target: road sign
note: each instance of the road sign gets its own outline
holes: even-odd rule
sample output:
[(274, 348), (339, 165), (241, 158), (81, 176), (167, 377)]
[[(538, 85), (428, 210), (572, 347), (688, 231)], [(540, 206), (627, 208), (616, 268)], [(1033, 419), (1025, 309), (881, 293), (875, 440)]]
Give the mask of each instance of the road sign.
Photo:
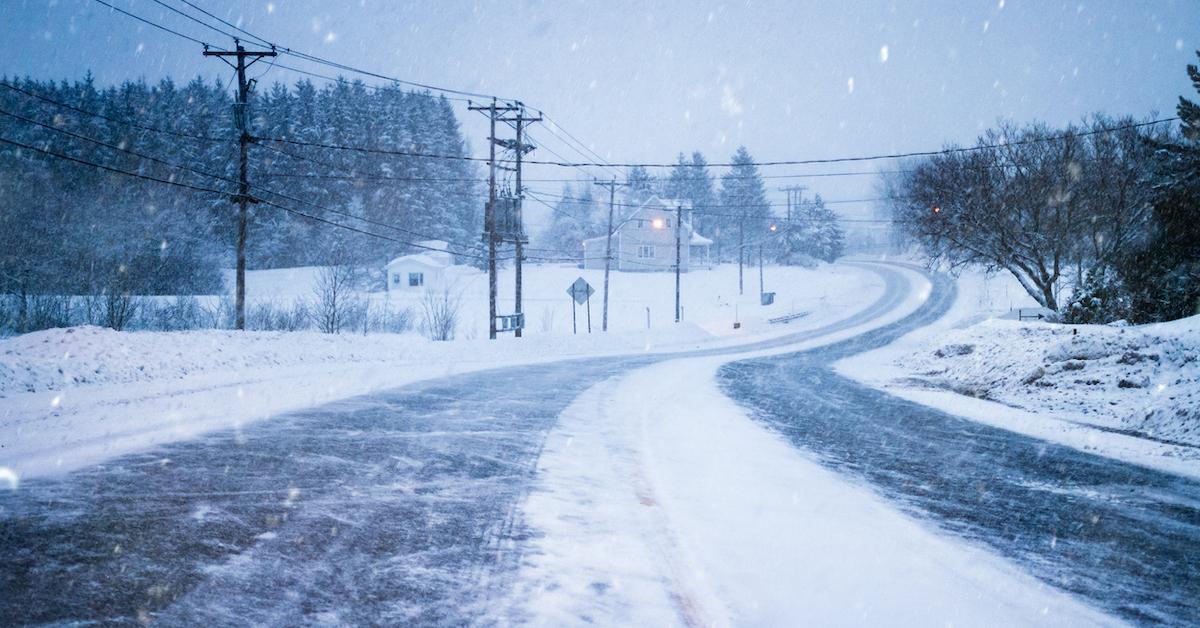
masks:
[(568, 287), (567, 291), (572, 297), (576, 304), (584, 304), (596, 290), (581, 277), (580, 277)]

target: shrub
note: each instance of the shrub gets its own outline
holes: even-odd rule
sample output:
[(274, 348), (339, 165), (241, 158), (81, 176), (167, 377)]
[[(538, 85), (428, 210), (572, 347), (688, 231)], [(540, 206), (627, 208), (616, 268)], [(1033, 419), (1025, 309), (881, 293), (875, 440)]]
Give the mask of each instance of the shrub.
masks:
[(421, 331), (428, 338), (435, 341), (447, 341), (453, 339), (459, 319), (460, 299), (457, 295), (452, 294), (449, 288), (445, 288), (439, 292), (432, 289), (426, 290), (421, 302)]

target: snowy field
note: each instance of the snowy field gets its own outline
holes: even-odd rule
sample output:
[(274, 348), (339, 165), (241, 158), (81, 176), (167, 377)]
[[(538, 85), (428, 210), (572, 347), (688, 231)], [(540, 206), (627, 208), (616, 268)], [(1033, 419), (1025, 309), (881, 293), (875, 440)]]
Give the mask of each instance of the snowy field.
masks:
[[(870, 299), (870, 294), (858, 294), (858, 287), (870, 289), (873, 275), (865, 275), (841, 265), (823, 265), (816, 269), (769, 265), (764, 268), (764, 290), (776, 292), (775, 304), (763, 307), (759, 302), (758, 266), (748, 264), (743, 271), (743, 294), (739, 295), (737, 264), (727, 264), (681, 274), (683, 320), (708, 335), (733, 335), (733, 322), (741, 322), (741, 335), (765, 330), (767, 319), (797, 312), (816, 313), (841, 307), (849, 300)], [(523, 307), (528, 335), (572, 335), (572, 302), (566, 288), (581, 276), (596, 290), (589, 306), (593, 333), (601, 329), (603, 270), (581, 269), (571, 264), (526, 265), (523, 280)], [(647, 326), (657, 334), (674, 328), (674, 274), (670, 272), (614, 272), (610, 273), (609, 331), (617, 332), (646, 331)], [(466, 339), (487, 338), (487, 274), (466, 265), (448, 268), (446, 287), (461, 304), (461, 320), (455, 336)], [(249, 272), (247, 278), (248, 303), (287, 304), (296, 300), (312, 299), (319, 266)], [(424, 291), (401, 290), (392, 292), (372, 291), (357, 294), (379, 307), (420, 309)], [(514, 272), (510, 266), (498, 272), (498, 314), (513, 312)], [(583, 305), (575, 307), (578, 334), (587, 332), (588, 307)], [(812, 289), (823, 291), (814, 299), (810, 298)], [(233, 286), (231, 273), (226, 279), (227, 286)]]
[[(767, 318), (793, 312), (807, 312), (802, 324), (809, 326), (838, 319), (876, 298), (883, 288), (878, 275), (848, 263), (812, 269), (768, 267), (768, 288), (778, 292), (775, 306), (757, 306), (757, 275), (747, 270), (747, 295), (737, 299), (737, 267), (729, 265), (683, 275), (684, 324), (673, 324), (674, 278), (670, 273), (612, 273), (611, 333), (599, 334), (599, 295), (593, 298), (593, 334), (586, 333), (586, 314), (580, 310), (580, 335), (571, 335), (569, 298), (564, 288), (579, 275), (599, 286), (599, 272), (559, 266), (528, 266), (525, 281), (530, 329), (521, 341), (506, 335), (494, 343), (486, 339), (486, 276), (463, 268), (454, 288), (462, 294), (463, 326), (456, 341), (435, 343), (416, 334), (342, 334), (210, 331), (162, 332), (118, 332), (89, 326), (51, 330), (0, 340), (0, 427), (5, 435), (0, 464), (18, 478), (66, 472), (113, 456), (221, 428), (235, 427), (280, 413), (421, 380), (475, 370), (590, 355), (623, 354), (736, 344), (795, 331), (796, 325), (768, 325)], [(311, 297), (316, 268), (250, 272), (247, 291), (257, 299), (278, 302)], [(645, 308), (651, 309), (651, 330), (645, 327)], [(418, 295), (394, 306), (415, 305)], [(511, 285), (511, 275), (502, 274), (502, 285)], [(387, 294), (373, 293), (370, 298), (387, 299)], [(735, 314), (743, 324), (733, 330)]]
[(1071, 326), (1007, 319), (1011, 309), (1037, 307), (1009, 276), (967, 272), (958, 279), (959, 297), (951, 311), (934, 325), (912, 333), (887, 347), (845, 360), (838, 365), (839, 372), (897, 395), (959, 415), (1089, 451), (1172, 472), (1200, 477), (1200, 317), (1141, 327)]

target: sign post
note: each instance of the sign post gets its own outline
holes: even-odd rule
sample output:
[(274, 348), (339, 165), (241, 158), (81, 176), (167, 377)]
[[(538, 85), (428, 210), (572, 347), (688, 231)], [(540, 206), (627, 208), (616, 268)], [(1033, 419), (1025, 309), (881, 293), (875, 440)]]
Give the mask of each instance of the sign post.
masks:
[(572, 298), (572, 312), (573, 334), (577, 334), (576, 311), (577, 305), (586, 303), (587, 307), (588, 333), (591, 333), (590, 308), (590, 297), (595, 291), (589, 283), (580, 276), (568, 287), (567, 292)]

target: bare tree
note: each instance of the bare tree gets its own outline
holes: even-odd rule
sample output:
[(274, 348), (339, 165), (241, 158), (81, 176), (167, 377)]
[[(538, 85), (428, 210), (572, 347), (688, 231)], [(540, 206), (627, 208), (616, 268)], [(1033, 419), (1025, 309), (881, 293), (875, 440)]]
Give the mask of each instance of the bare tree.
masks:
[(919, 243), (932, 260), (946, 262), (953, 268), (973, 264), (1010, 272), (1039, 304), (1057, 311), (1060, 291), (1067, 282), (1078, 287), (1087, 269), (1143, 233), (1148, 212), (1143, 177), (1149, 154), (1143, 146), (1142, 132), (1128, 119), (1114, 121), (1096, 116), (1082, 127), (1053, 130), (1039, 123), (1021, 127), (1005, 123), (979, 137), (973, 151), (949, 151), (917, 162), (900, 177), (885, 182), (897, 227)]
[(321, 268), (318, 272), (313, 290), (315, 298), (310, 313), (318, 329), (325, 333), (339, 333), (346, 322), (347, 313), (354, 307), (354, 281), (356, 273), (355, 268), (348, 264), (335, 264)]
[(457, 294), (453, 294), (448, 286), (439, 291), (431, 288), (426, 290), (421, 302), (421, 331), (427, 338), (437, 341), (447, 341), (453, 339), (459, 321), (460, 298)]

